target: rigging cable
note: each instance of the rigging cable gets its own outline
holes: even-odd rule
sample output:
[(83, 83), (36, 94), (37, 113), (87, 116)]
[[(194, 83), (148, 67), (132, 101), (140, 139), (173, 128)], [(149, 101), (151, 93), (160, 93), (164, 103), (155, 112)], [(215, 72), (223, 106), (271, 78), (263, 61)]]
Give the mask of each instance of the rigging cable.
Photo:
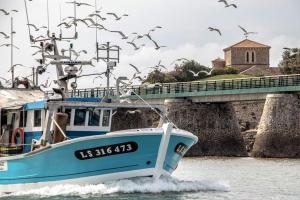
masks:
[(32, 41), (32, 37), (29, 24), (30, 24), (29, 21), (28, 10), (26, 0), (24, 0), (26, 14), (27, 22), (28, 31), (30, 40), (31, 43)]

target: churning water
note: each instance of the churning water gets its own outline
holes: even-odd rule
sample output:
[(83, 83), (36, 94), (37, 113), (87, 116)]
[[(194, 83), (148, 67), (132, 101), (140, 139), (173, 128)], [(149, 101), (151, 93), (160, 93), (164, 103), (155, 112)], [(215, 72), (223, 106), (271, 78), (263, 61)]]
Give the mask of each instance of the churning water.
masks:
[(140, 199), (144, 200), (151, 199), (229, 199), (283, 199), (300, 200), (300, 160), (274, 159), (232, 158), (187, 158), (182, 161), (177, 170), (172, 177), (164, 177), (155, 181), (150, 178), (139, 178), (128, 180), (113, 181), (96, 185), (79, 186), (73, 185), (60, 185), (53, 187), (47, 187), (35, 190), (10, 194), (0, 194), (0, 199), (21, 199), (19, 200), (42, 199), (79, 199)]

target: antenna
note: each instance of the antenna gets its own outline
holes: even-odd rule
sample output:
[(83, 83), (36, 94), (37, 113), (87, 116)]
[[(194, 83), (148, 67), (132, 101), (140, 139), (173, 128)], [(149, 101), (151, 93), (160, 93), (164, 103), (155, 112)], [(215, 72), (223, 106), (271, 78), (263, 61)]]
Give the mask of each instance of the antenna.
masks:
[(11, 49), (11, 66), (12, 82), (12, 88), (14, 88), (14, 73), (13, 58), (13, 47), (14, 49), (13, 40), (13, 33), (14, 35), (13, 26), (13, 17), (11, 17), (11, 45), (10, 43)]
[[(97, 58), (98, 56), (98, 50), (97, 52), (98, 44), (98, 33), (97, 26), (95, 26), (95, 32), (96, 40), (96, 44)], [(97, 11), (97, 0), (95, 0), (95, 14)], [(95, 15), (95, 19), (96, 25), (98, 23), (98, 19)]]
[[(62, 21), (61, 8), (61, 2), (60, 5), (60, 24)], [(62, 27), (60, 25), (60, 40), (62, 37)]]
[(48, 28), (47, 33), (48, 37), (50, 37), (50, 29), (49, 16), (49, 0), (47, 0), (47, 24)]
[[(106, 70), (105, 75), (107, 78), (107, 90), (106, 97), (107, 99), (109, 95), (110, 85), (110, 81), (109, 81), (111, 70), (113, 70), (114, 67), (116, 67), (116, 61), (119, 62), (120, 53), (120, 47), (115, 45), (111, 46), (110, 47), (110, 42), (105, 43), (107, 44), (102, 44), (101, 47), (97, 46), (97, 61), (100, 59), (105, 61), (107, 65), (107, 69)], [(106, 52), (106, 56), (102, 57), (99, 57), (99, 51), (103, 51)], [(116, 57), (112, 57), (110, 54), (110, 52), (117, 52), (117, 56)]]

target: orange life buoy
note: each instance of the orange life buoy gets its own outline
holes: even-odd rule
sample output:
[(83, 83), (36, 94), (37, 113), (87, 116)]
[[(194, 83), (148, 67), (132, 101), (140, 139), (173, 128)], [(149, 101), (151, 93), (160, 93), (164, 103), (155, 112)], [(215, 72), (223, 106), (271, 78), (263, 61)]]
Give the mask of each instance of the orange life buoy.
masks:
[(13, 133), (12, 135), (11, 142), (12, 144), (17, 145), (17, 135), (19, 135), (20, 139), (20, 144), (18, 145), (23, 145), (24, 143), (24, 132), (23, 128), (16, 128)]

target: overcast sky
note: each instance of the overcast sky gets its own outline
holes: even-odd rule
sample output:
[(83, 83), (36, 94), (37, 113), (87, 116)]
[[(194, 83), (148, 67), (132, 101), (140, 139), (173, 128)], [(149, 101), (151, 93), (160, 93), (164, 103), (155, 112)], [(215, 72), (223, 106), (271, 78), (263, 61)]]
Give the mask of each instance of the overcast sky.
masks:
[[(114, 72), (116, 76), (124, 75), (131, 76), (134, 72), (129, 63), (136, 65), (141, 69), (145, 68), (144, 73), (146, 75), (149, 66), (153, 66), (160, 61), (170, 69), (174, 68), (170, 64), (174, 59), (182, 57), (195, 60), (206, 66), (211, 66), (211, 60), (219, 57), (224, 58), (223, 49), (244, 39), (243, 32), (236, 26), (240, 25), (251, 31), (259, 32), (257, 35), (252, 35), (250, 39), (271, 46), (271, 66), (275, 67), (280, 62), (283, 47), (300, 47), (300, 0), (228, 0), (229, 2), (236, 3), (238, 8), (225, 8), (223, 3), (218, 3), (218, 0), (97, 0), (98, 7), (102, 7), (101, 14), (108, 19), (102, 24), (111, 30), (121, 30), (132, 38), (131, 32), (146, 33), (155, 26), (159, 25), (164, 27), (151, 34), (154, 40), (167, 47), (155, 50), (152, 43), (145, 39), (139, 40), (137, 44), (146, 44), (145, 48), (135, 52), (117, 33), (98, 32), (99, 43), (109, 42), (122, 46), (121, 61)], [(21, 48), (15, 51), (14, 63), (21, 63), (28, 66), (37, 66), (35, 59), (40, 57), (31, 55), (37, 50), (30, 47), (24, 4), (24, 0), (0, 0), (0, 7), (6, 10), (17, 9), (19, 13), (14, 14), (15, 36), (15, 45)], [(74, 42), (74, 48), (78, 50), (84, 49), (88, 50), (88, 56), (84, 55), (80, 58), (87, 60), (95, 56), (95, 29), (88, 29), (83, 25), (79, 25), (79, 39)], [(50, 32), (60, 33), (57, 25), (60, 21), (60, 6), (62, 11), (62, 18), (72, 15), (73, 8), (71, 4), (66, 4), (64, 0), (50, 0)], [(38, 26), (47, 25), (46, 0), (35, 0), (27, 2), (30, 22)], [(10, 48), (0, 46), (1, 64), (0, 72), (2, 77), (10, 78), (8, 71), (10, 64)], [(10, 26), (10, 17), (0, 13), (0, 30), (9, 34)], [(98, 86), (102, 82), (99, 78), (93, 84), (93, 78), (81, 79), (82, 87), (89, 87)], [(97, 63), (96, 68), (86, 67), (83, 73), (102, 72), (105, 68), (105, 63)], [(86, 17), (95, 8), (80, 6), (77, 11), (79, 17)], [(112, 16), (106, 16), (107, 11), (130, 15), (118, 21), (114, 20)], [(23, 76), (30, 74), (30, 70), (19, 67), (16, 71), (16, 76)], [(210, 26), (218, 28), (223, 32), (222, 38), (215, 32), (210, 32), (206, 29)], [(41, 78), (45, 80), (54, 74), (54, 66), (52, 66)], [(0, 44), (10, 42), (0, 35)], [(70, 31), (62, 30), (65, 36), (73, 35)], [(64, 48), (68, 48), (69, 43), (65, 42), (59, 45)], [(32, 30), (35, 36), (46, 33), (44, 31), (36, 32)], [(94, 4), (95, 0), (81, 0), (87, 3)]]

